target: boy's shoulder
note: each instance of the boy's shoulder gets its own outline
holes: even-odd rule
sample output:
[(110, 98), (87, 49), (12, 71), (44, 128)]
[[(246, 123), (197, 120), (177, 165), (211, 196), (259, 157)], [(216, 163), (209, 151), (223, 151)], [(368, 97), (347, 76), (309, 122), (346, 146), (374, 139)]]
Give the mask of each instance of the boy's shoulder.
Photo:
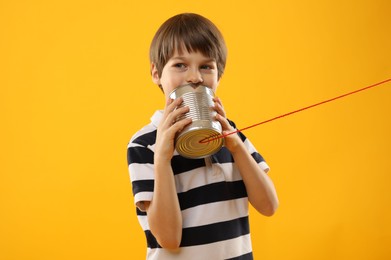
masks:
[(157, 128), (152, 125), (154, 124), (148, 124), (142, 128), (133, 135), (130, 140), (129, 145), (136, 145), (136, 144), (144, 146), (150, 146), (155, 144), (156, 140), (156, 136)]
[(144, 146), (151, 146), (155, 144), (156, 140), (157, 127), (159, 120), (161, 112), (162, 111), (156, 111), (150, 120), (151, 120), (150, 123), (146, 125), (139, 130), (132, 136), (130, 140), (129, 145), (134, 144), (136, 144)]

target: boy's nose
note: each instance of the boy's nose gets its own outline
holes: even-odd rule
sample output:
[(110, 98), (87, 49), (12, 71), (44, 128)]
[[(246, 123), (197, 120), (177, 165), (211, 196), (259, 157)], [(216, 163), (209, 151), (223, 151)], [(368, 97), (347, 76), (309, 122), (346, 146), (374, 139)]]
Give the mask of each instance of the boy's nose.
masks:
[(199, 70), (195, 69), (193, 69), (188, 71), (187, 80), (188, 83), (193, 83), (197, 84), (198, 83), (202, 83), (203, 81), (202, 75)]

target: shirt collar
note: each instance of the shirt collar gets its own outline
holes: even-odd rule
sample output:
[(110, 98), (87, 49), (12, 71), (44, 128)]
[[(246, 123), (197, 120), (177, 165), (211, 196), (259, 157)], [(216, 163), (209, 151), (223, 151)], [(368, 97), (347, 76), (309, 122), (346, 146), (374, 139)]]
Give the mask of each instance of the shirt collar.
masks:
[(155, 111), (155, 112), (151, 118), (151, 121), (153, 125), (157, 128), (163, 116), (163, 110), (159, 110)]

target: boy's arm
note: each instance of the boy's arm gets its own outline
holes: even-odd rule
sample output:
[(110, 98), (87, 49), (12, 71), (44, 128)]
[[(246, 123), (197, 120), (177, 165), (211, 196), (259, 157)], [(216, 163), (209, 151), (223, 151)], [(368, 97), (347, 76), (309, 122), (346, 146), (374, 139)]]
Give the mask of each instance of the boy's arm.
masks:
[(154, 192), (153, 199), (145, 205), (147, 213), (148, 223), (152, 233), (163, 248), (172, 249), (178, 248), (181, 242), (182, 230), (182, 221), (181, 212), (177, 196), (174, 177), (170, 163), (159, 162), (156, 157), (155, 162), (155, 171)]
[[(239, 170), (246, 188), (249, 200), (252, 205), (257, 211), (266, 216), (270, 216), (274, 214), (279, 204), (277, 194), (273, 182), (269, 177), (259, 166), (253, 158), (238, 135), (236, 134), (225, 137), (225, 146), (231, 153), (234, 158), (235, 163)], [(217, 114), (216, 119), (221, 123), (223, 130), (223, 134), (226, 134), (234, 130), (225, 117), (225, 112), (219, 98), (215, 98), (215, 107)]]
[(169, 98), (162, 119), (158, 127), (155, 147), (154, 164), (154, 172), (155, 176), (154, 185), (154, 194), (152, 200), (145, 204), (149, 226), (152, 233), (163, 248), (174, 249), (179, 247), (181, 241), (182, 231), (182, 218), (176, 189), (174, 176), (171, 165), (171, 160), (174, 150), (174, 140), (175, 134), (191, 122), (191, 119), (184, 119), (175, 123), (175, 119), (182, 114), (188, 112), (188, 107), (177, 108), (181, 103), (183, 99), (177, 99), (173, 101)]
[(247, 192), (249, 200), (252, 205), (257, 211), (266, 216), (272, 216), (275, 212), (279, 204), (278, 199), (274, 185), (272, 181), (269, 177), (259, 166), (249, 152), (242, 141), (238, 138), (240, 141), (236, 147), (230, 151), (232, 155), (239, 170), (243, 180), (246, 187)]

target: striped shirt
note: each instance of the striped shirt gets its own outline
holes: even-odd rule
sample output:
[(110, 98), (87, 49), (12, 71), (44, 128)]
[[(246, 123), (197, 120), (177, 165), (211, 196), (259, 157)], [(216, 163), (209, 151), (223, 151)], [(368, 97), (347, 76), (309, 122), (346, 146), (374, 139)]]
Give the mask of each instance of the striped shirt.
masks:
[[(180, 246), (180, 250), (173, 252), (165, 249), (160, 246), (151, 232), (148, 224), (146, 212), (142, 210), (142, 201), (152, 201), (154, 188), (154, 150), (157, 127), (162, 117), (162, 111), (157, 111), (151, 119), (151, 123), (136, 133), (131, 139), (128, 145), (127, 154), (130, 176), (138, 220), (147, 238), (147, 259), (183, 259), (187, 260), (196, 259), (253, 259), (248, 217), (248, 199), (245, 185), (230, 153), (225, 147), (212, 156), (202, 159), (188, 159), (181, 156), (175, 151), (171, 163), (175, 179), (177, 193), (183, 219), (182, 240)], [(247, 138), (240, 132), (240, 137), (255, 160), (264, 171), (268, 173), (269, 167)], [(235, 127), (234, 123), (230, 121), (231, 125)]]

